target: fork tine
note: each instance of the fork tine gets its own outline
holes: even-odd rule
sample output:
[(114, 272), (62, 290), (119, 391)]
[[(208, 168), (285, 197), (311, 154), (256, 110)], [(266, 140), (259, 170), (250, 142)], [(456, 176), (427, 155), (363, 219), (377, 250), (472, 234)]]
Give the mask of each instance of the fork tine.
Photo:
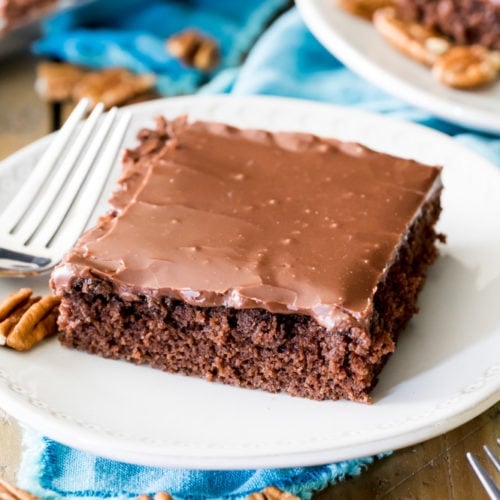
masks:
[[(106, 115), (103, 122), (96, 132), (82, 158), (75, 169), (72, 175), (60, 196), (52, 207), (47, 217), (38, 230), (32, 241), (33, 245), (47, 246), (54, 236), (72, 205), (92, 167), (94, 161), (104, 142), (116, 116), (117, 108), (112, 108)], [(72, 241), (67, 241), (68, 245), (72, 244)]]
[(491, 461), (494, 465), (497, 471), (500, 472), (500, 460), (491, 450), (487, 445), (484, 445), (483, 448), (485, 452)]
[(65, 148), (68, 141), (72, 136), (76, 127), (85, 114), (89, 105), (88, 99), (81, 100), (40, 159), (33, 171), (23, 186), (0, 215), (0, 226), (9, 232), (17, 225), (19, 220), (23, 216), (45, 180), (56, 164), (58, 159)]
[(484, 488), (490, 497), (491, 500), (500, 500), (500, 495), (499, 490), (488, 473), (474, 455), (467, 451), (466, 456), (471, 466)]
[(30, 211), (25, 218), (20, 220), (19, 230), (14, 232), (21, 243), (27, 242), (33, 235), (47, 214), (73, 168), (77, 165), (80, 155), (88, 143), (90, 136), (95, 130), (96, 125), (99, 118), (103, 112), (104, 107), (101, 103), (96, 106), (71, 145), (67, 154), (54, 176), (50, 179), (49, 184), (45, 187), (42, 195), (34, 203)]
[[(118, 117), (113, 130), (97, 162), (93, 167), (89, 175), (87, 180), (67, 215), (63, 223), (63, 228), (58, 232), (54, 241), (49, 243), (49, 248), (53, 249), (57, 252), (64, 253), (73, 242), (78, 238), (85, 228), (91, 216), (104, 187), (112, 166), (120, 148), (132, 115), (128, 112), (124, 112)], [(112, 123), (110, 120), (108, 130)]]

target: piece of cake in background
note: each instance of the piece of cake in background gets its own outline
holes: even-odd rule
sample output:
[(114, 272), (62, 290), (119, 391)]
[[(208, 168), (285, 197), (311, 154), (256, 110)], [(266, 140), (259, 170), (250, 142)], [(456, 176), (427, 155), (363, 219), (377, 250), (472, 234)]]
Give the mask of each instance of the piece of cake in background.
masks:
[(317, 399), (347, 399), (369, 403), (369, 394), (406, 324), (417, 310), (417, 296), (424, 282), (427, 269), (437, 256), (435, 224), (440, 214), (441, 169), (375, 152), (359, 145), (302, 133), (273, 133), (260, 130), (241, 130), (227, 125), (205, 122), (188, 123), (184, 117), (170, 122), (160, 118), (155, 129), (139, 133), (140, 145), (126, 153), (120, 187), (111, 199), (113, 210), (86, 233), (51, 276), (51, 287), (61, 299), (59, 326), (63, 345), (96, 354), (235, 385)]
[(54, 7), (57, 3), (57, 0), (0, 0), (0, 34), (18, 25), (29, 21), (35, 16), (47, 11)]
[(456, 43), (462, 45), (478, 44), (493, 50), (500, 50), (500, 0), (395, 0), (398, 15), (401, 19), (420, 23), (426, 27), (432, 29), (449, 37)]

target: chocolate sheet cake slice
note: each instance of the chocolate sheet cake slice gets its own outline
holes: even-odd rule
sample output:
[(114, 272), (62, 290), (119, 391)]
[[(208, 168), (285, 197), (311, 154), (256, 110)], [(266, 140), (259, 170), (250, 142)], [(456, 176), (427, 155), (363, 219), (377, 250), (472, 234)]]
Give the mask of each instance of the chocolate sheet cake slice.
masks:
[(298, 133), (273, 133), (256, 130), (243, 130), (222, 124), (159, 119), (155, 130), (142, 130), (137, 148), (126, 152), (120, 186), (111, 199), (114, 209), (85, 234), (52, 275), (51, 286), (61, 299), (60, 340), (65, 346), (104, 356), (231, 384), (317, 399), (347, 399), (370, 402), (369, 393), (405, 325), (417, 310), (416, 301), (428, 267), (437, 256), (435, 224), (440, 212), (440, 169), (374, 152), (360, 145)]
[(500, 0), (396, 0), (398, 15), (403, 19), (418, 22), (449, 37), (458, 44), (479, 44), (489, 49), (500, 50)]
[(20, 24), (30, 21), (33, 17), (51, 9), (51, 8), (56, 6), (56, 0), (0, 0), (0, 35), (10, 29)]

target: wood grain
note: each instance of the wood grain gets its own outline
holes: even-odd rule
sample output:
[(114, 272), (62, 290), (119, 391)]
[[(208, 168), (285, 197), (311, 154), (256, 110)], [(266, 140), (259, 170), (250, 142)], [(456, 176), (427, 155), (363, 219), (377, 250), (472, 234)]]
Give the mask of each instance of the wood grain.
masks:
[(475, 419), (450, 432), (417, 445), (400, 450), (374, 464), (361, 475), (338, 484), (317, 495), (317, 500), (359, 499), (370, 498), (393, 500), (402, 499), (435, 500), (447, 499), (454, 500), (489, 500), (479, 482), (472, 472), (465, 456), (466, 451), (470, 451), (477, 455), (495, 479), (500, 485), (500, 476), (488, 462), (482, 450), (482, 444), (488, 444), (495, 450), (496, 437), (500, 436), (500, 404), (498, 403)]
[(14, 419), (8, 417), (8, 415), (0, 408), (0, 476), (10, 482), (15, 482), (16, 473), (19, 466), (21, 455), (21, 431), (19, 426)]
[(0, 159), (14, 152), (27, 144), (48, 133), (50, 129), (48, 105), (40, 100), (34, 89), (35, 75), (35, 58), (28, 54), (20, 54), (0, 62)]

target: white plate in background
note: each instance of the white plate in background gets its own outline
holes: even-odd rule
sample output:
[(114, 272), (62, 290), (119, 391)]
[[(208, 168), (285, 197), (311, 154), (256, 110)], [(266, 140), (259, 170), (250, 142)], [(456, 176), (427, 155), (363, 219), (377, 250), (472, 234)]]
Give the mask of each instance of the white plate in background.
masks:
[(335, 0), (297, 0), (296, 3), (304, 21), (324, 47), (350, 68), (383, 90), (407, 102), (424, 109), (441, 118), (469, 128), (500, 134), (500, 80), (489, 86), (472, 90), (458, 90), (447, 87), (439, 83), (433, 78), (430, 69), (398, 51), (377, 32), (371, 22), (344, 11), (336, 5)]

